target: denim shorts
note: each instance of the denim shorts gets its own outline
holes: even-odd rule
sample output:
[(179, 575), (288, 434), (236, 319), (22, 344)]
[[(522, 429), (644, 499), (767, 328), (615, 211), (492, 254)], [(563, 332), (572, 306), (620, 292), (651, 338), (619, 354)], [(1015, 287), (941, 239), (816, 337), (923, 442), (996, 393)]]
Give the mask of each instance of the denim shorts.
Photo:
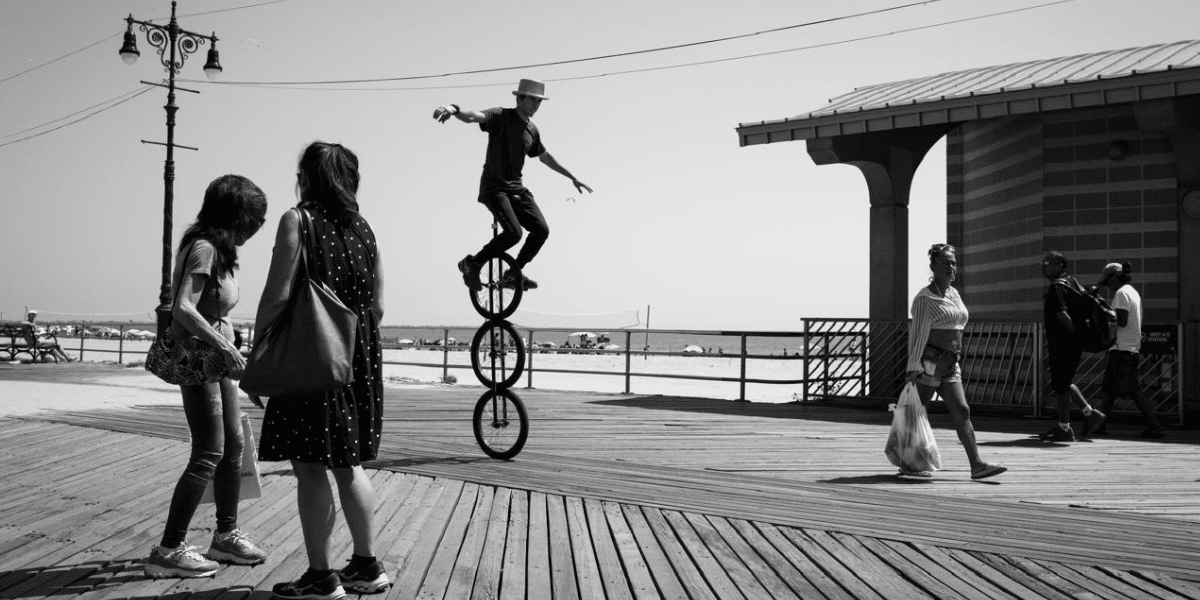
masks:
[(1107, 362), (1102, 385), (1102, 392), (1112, 397), (1133, 397), (1140, 389), (1138, 369), (1140, 357), (1139, 353), (1117, 350), (1110, 350), (1107, 356)]
[(944, 383), (961, 383), (962, 376), (960, 364), (960, 353), (936, 347), (928, 344), (922, 353), (921, 361), (922, 373), (917, 377), (916, 382), (927, 387), (937, 388)]

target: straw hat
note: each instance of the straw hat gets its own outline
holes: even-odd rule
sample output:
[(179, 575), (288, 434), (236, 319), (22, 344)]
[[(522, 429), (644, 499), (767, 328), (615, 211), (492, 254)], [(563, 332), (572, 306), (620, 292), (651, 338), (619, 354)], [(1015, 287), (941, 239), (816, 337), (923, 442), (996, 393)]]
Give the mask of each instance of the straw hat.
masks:
[(517, 96), (527, 96), (541, 99), (542, 100), (548, 100), (548, 97), (544, 95), (545, 91), (545, 84), (539, 81), (528, 79), (520, 79), (518, 89), (511, 92)]

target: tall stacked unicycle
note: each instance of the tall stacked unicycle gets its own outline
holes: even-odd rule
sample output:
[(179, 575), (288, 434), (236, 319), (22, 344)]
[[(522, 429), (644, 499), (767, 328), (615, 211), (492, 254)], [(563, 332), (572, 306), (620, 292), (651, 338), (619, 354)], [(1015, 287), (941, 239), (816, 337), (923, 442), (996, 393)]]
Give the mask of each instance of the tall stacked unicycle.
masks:
[[(501, 279), (513, 266), (513, 258), (506, 253), (499, 258), (490, 260), (479, 268), (479, 285), (469, 291), (472, 304), (485, 321), (475, 334), (471, 344), (471, 362), (473, 371), (486, 390), (476, 403), (473, 414), (473, 429), (476, 440), (486, 455), (498, 459), (511, 459), (520, 452), (528, 436), (528, 417), (522, 401), (512, 389), (524, 372), (526, 361), (526, 348), (517, 331), (507, 319), (517, 310), (524, 291), (520, 281), (509, 287), (501, 287)], [(493, 223), (493, 235), (497, 230), (497, 224)]]

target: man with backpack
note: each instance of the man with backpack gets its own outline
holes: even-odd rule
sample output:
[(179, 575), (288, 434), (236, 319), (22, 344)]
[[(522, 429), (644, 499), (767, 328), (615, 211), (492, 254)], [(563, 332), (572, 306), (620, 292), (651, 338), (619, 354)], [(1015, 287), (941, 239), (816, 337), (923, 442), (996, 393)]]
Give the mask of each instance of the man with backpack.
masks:
[[(1118, 397), (1130, 397), (1148, 422), (1140, 437), (1157, 438), (1164, 435), (1165, 429), (1141, 389), (1138, 372), (1142, 334), (1142, 304), (1140, 295), (1131, 284), (1132, 270), (1130, 263), (1113, 263), (1106, 264), (1097, 285), (1113, 290), (1112, 306), (1115, 310), (1117, 329), (1115, 345), (1108, 352), (1103, 384), (1104, 398), (1101, 402), (1102, 411), (1110, 412)], [(1097, 435), (1108, 434), (1103, 425), (1092, 434)]]
[(1068, 261), (1062, 253), (1052, 251), (1046, 253), (1041, 262), (1042, 275), (1051, 282), (1044, 298), (1044, 318), (1051, 378), (1051, 386), (1057, 401), (1057, 423), (1039, 436), (1043, 441), (1056, 442), (1074, 442), (1077, 438), (1070, 424), (1070, 412), (1072, 399), (1080, 406), (1085, 418), (1083, 437), (1087, 437), (1105, 421), (1105, 414), (1090, 405), (1073, 381), (1082, 356), (1083, 347), (1078, 336), (1076, 324), (1072, 318), (1072, 308), (1078, 305), (1080, 297), (1087, 294), (1077, 280), (1068, 273)]

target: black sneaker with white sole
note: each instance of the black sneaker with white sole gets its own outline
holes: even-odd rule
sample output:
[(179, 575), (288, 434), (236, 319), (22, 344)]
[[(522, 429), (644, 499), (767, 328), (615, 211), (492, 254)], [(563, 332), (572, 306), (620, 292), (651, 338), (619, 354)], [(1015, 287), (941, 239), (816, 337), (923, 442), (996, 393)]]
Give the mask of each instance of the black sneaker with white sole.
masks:
[(381, 561), (377, 560), (367, 565), (360, 565), (353, 559), (342, 569), (338, 573), (344, 588), (352, 592), (363, 594), (373, 594), (382, 592), (392, 586)]
[(274, 598), (286, 600), (338, 600), (345, 597), (346, 593), (341, 584), (337, 572), (331, 572), (326, 576), (319, 575), (310, 569), (295, 581), (276, 584), (272, 589)]

